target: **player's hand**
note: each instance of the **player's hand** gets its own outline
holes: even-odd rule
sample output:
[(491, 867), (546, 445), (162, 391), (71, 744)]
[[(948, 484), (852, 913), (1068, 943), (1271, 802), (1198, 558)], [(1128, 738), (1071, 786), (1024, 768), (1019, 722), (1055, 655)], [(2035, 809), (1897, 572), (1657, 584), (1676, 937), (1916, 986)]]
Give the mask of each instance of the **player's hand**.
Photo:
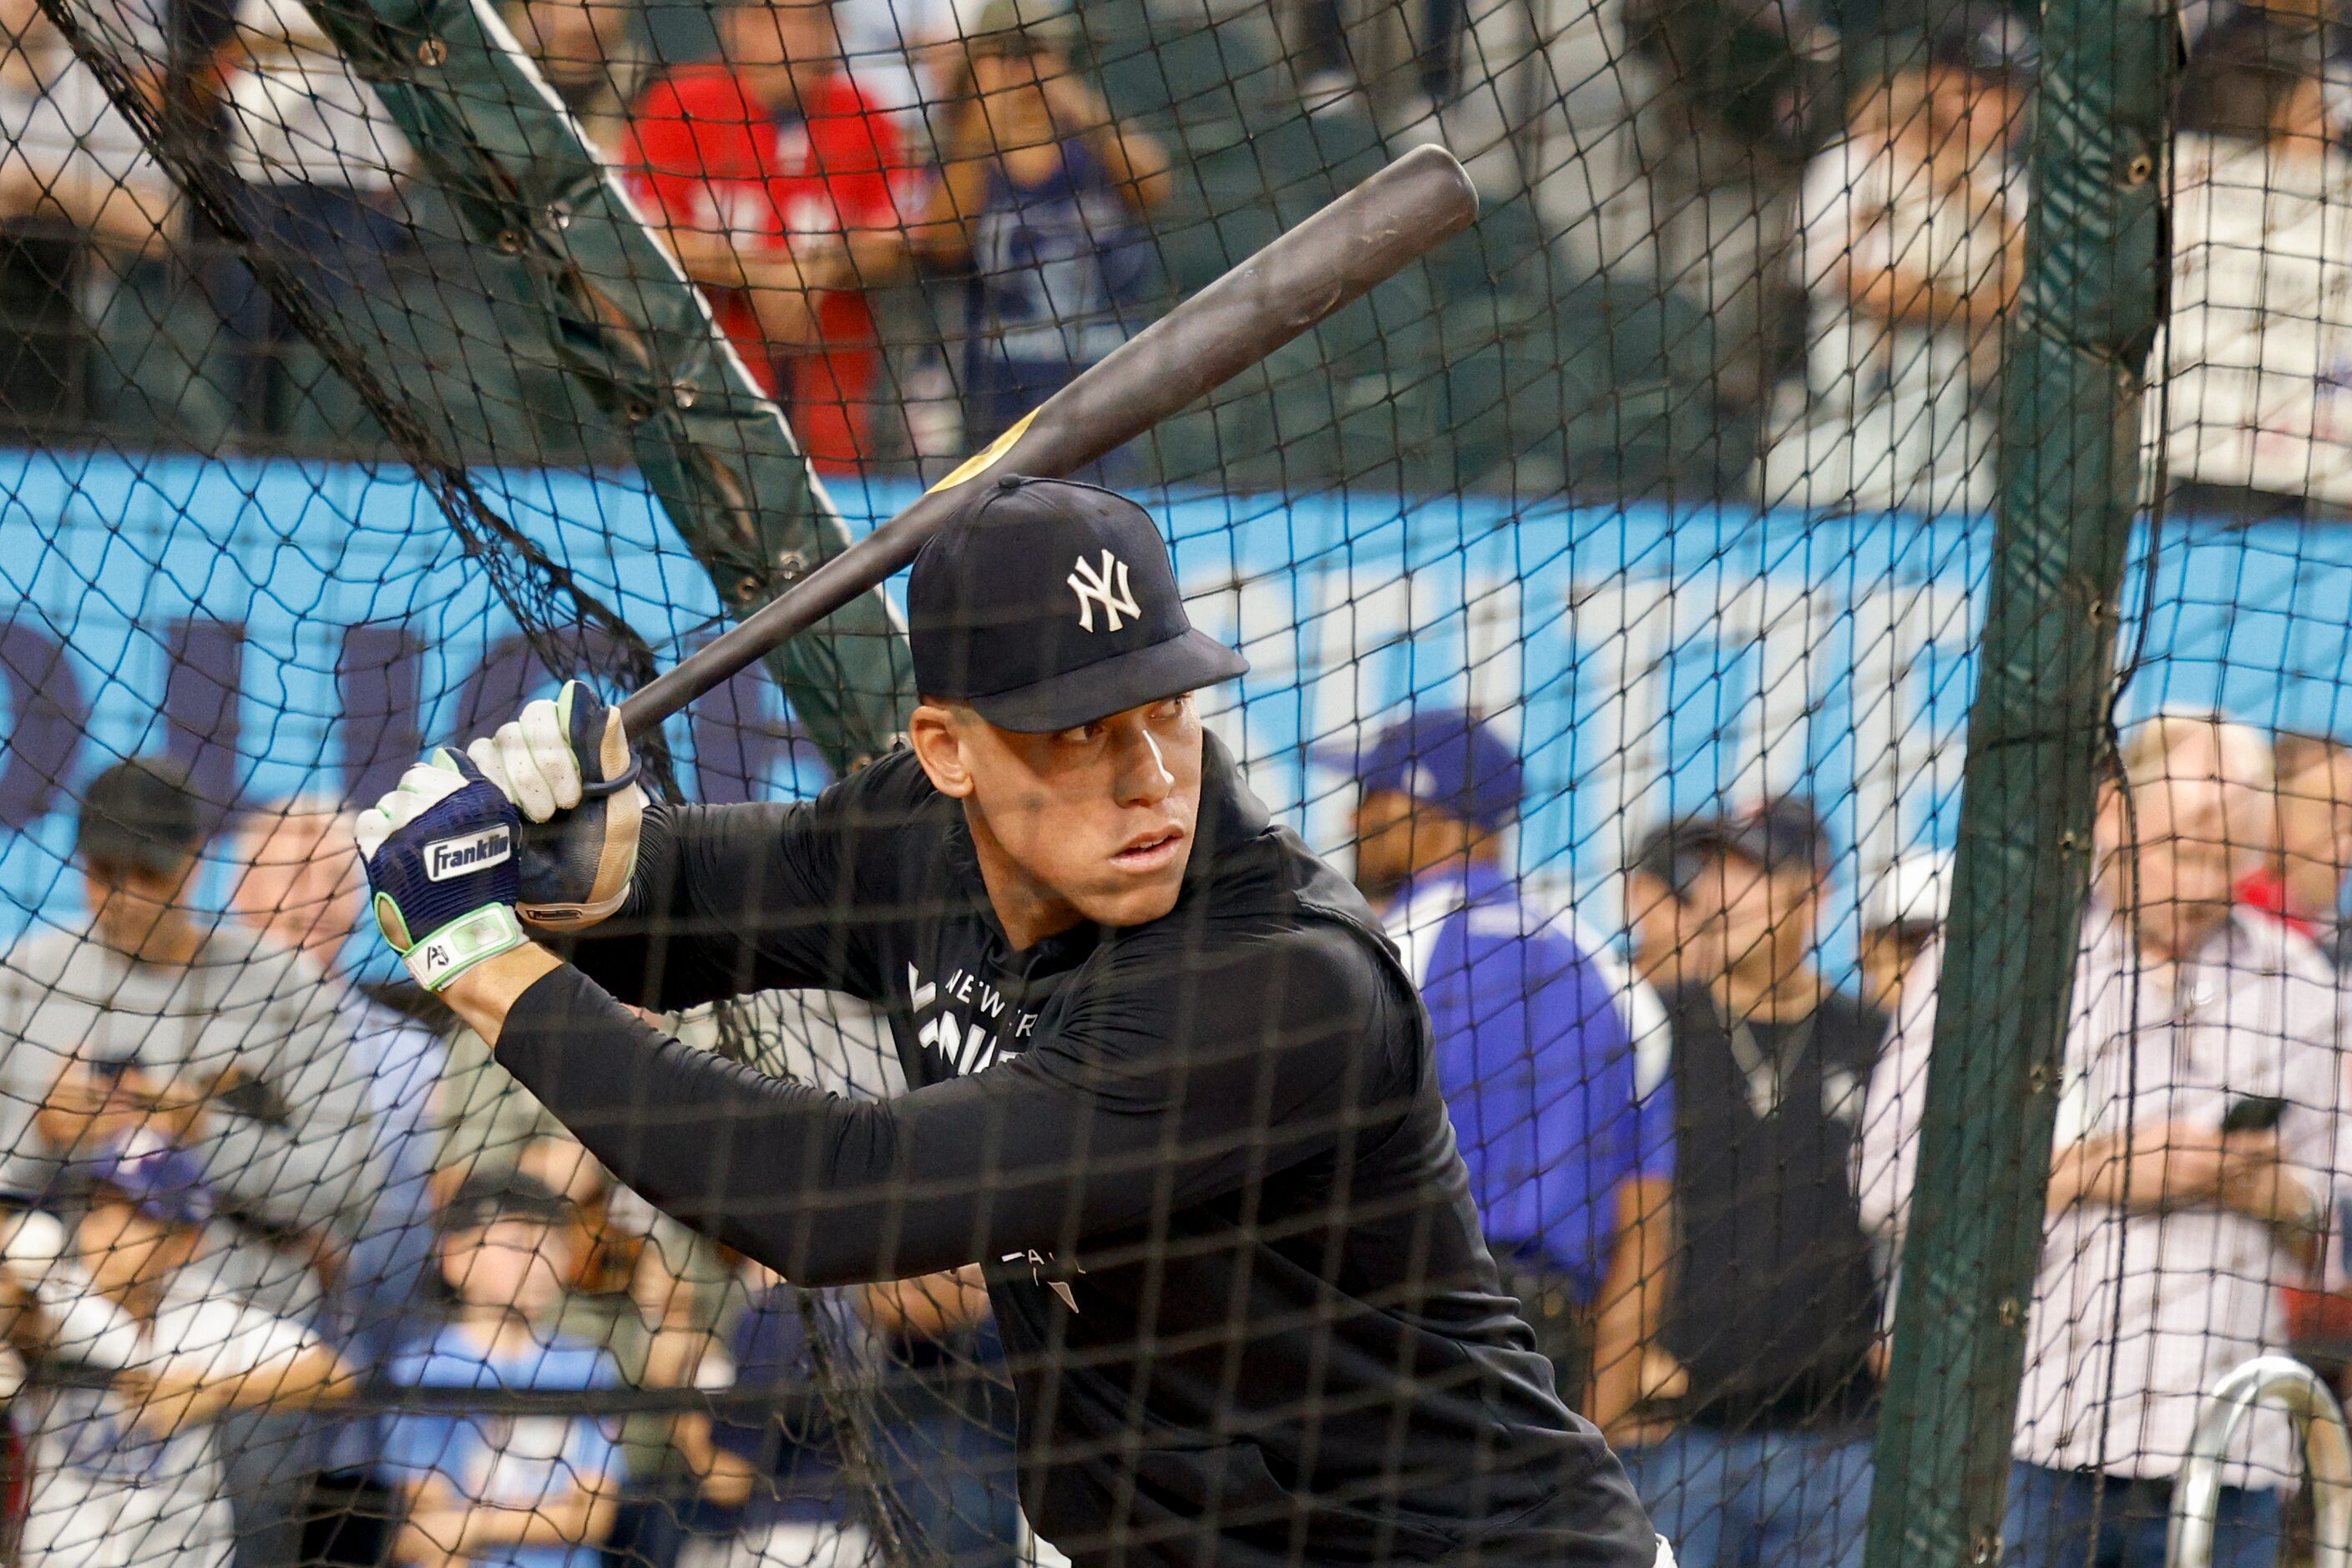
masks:
[(529, 942), (513, 908), (519, 894), (517, 841), (521, 827), (513, 805), (467, 758), (439, 748), (404, 774), (396, 787), (358, 818), (355, 833), (373, 894), (373, 904), (381, 930), (422, 986), (436, 992), (476, 964)]
[(520, 916), (532, 925), (558, 931), (580, 930), (609, 916), (626, 900), (635, 860), (645, 801), (619, 713), (578, 681), (567, 681), (554, 699), (530, 701), (517, 718), (468, 745), (467, 754), (481, 774), (503, 792), (523, 818), (519, 859)]

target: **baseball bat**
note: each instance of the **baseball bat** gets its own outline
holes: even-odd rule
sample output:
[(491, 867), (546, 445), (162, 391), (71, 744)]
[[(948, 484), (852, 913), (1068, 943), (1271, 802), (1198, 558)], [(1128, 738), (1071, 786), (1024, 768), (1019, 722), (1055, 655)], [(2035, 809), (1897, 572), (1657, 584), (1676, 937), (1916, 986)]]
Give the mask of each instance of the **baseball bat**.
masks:
[(1354, 300), (1475, 218), (1477, 195), (1461, 164), (1444, 148), (1426, 144), (1404, 154), (1222, 276), (1085, 372), (889, 521), (825, 562), (782, 595), (624, 700), (618, 707), (627, 733), (640, 736), (730, 677), (905, 567), (961, 503), (961, 488), (998, 471), (1061, 478), (1111, 452)]

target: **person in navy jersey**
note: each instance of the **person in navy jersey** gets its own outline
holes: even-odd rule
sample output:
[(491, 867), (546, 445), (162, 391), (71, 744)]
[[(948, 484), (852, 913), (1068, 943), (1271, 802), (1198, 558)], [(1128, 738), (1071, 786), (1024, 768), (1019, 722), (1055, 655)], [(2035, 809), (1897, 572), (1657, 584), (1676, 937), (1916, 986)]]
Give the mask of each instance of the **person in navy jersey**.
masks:
[(1621, 987), (1579, 942), (1570, 921), (1528, 900), (1503, 858), (1504, 835), (1519, 812), (1523, 788), (1520, 759), (1482, 721), (1458, 709), (1424, 710), (1381, 733), (1359, 767), (1362, 793), (1356, 815), (1357, 879), (1400, 944), (1433, 1025), (1436, 1066), (1489, 1243), (1556, 1366), (1561, 1394), (1608, 1429), (1639, 1400), (1640, 1350), (1654, 1327), (1643, 1316), (1662, 1300), (1663, 1226), (1636, 1222), (1656, 1215), (1667, 1197), (1673, 1157), (1671, 1085), (1642, 1081)]
[(1118, 124), (1101, 96), (1075, 73), (1066, 51), (1076, 17), (1046, 0), (991, 0), (966, 38), (967, 78), (946, 137), (942, 172), (920, 248), (937, 266), (968, 268), (962, 383), (965, 446), (982, 447), (1127, 340), (1155, 286), (1155, 256), (1140, 218), (1169, 197), (1173, 186), (1165, 153), (1149, 134)]

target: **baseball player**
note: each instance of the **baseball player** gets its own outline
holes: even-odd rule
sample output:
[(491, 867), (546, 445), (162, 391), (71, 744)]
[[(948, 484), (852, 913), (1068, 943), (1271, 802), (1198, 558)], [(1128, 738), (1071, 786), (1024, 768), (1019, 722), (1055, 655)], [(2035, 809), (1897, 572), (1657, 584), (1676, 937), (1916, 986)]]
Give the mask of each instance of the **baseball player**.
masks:
[[(917, 558), (908, 598), (919, 704), (904, 748), (805, 804), (646, 805), (617, 717), (575, 684), (467, 750), (436, 752), (361, 820), (378, 920), (415, 975), (496, 1045), (497, 1057), (625, 1182), (680, 1218), (810, 1287), (982, 1266), (1019, 1389), (1024, 1505), (1038, 1531), (1082, 1564), (1463, 1563), (1632, 1568), (1669, 1561), (1598, 1432), (1567, 1410), (1486, 1251), (1433, 1068), (1428, 1020), (1360, 896), (1252, 797), (1227, 750), (1203, 731), (1192, 693), (1244, 672), (1244, 659), (1189, 625), (1157, 526), (1134, 502), (1083, 484), (1008, 479), (987, 485)], [(887, 1009), (913, 1090), (888, 1101), (853, 1101), (764, 1076), (665, 1037), (623, 1004), (664, 1012), (771, 986), (837, 988)]]

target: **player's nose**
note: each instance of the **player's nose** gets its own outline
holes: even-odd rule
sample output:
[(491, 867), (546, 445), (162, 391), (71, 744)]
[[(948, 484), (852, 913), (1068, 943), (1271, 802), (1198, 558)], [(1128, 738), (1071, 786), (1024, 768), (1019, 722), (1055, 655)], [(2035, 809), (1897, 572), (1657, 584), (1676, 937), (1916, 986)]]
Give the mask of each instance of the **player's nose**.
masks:
[(1159, 739), (1146, 723), (1120, 723), (1115, 731), (1117, 745), (1114, 784), (1118, 803), (1122, 805), (1157, 805), (1171, 793), (1176, 780), (1168, 767)]

